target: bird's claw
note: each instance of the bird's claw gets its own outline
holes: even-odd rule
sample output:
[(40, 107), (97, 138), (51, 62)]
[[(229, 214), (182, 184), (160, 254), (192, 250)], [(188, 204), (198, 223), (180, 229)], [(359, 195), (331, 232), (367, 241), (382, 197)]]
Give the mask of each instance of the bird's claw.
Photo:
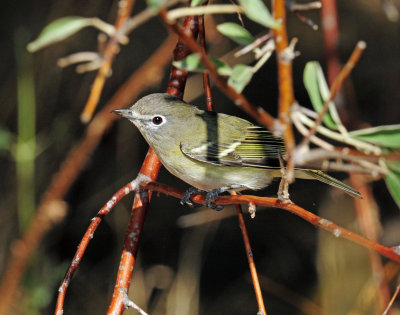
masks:
[[(221, 189), (215, 189), (210, 191), (206, 194), (205, 205), (209, 208), (218, 211), (222, 210), (224, 207), (220, 205), (215, 205), (213, 202), (217, 200), (219, 193), (221, 193)], [(188, 205), (192, 207), (202, 206), (199, 204), (195, 203), (190, 200), (190, 198), (193, 194), (197, 194), (201, 191), (194, 187), (189, 187), (191, 188), (187, 189), (182, 198), (180, 202), (183, 205)]]
[(197, 194), (200, 192), (197, 188), (193, 187), (189, 187), (191, 188), (187, 189), (182, 198), (180, 201), (181, 204), (184, 205), (186, 204), (187, 205), (191, 207), (197, 207), (202, 205), (195, 203), (190, 200), (190, 198), (193, 194)]
[(212, 190), (206, 194), (205, 204), (207, 207), (217, 211), (223, 210), (221, 209), (225, 208), (221, 205), (215, 205), (213, 202), (217, 200), (220, 192), (220, 189), (215, 189), (213, 190)]

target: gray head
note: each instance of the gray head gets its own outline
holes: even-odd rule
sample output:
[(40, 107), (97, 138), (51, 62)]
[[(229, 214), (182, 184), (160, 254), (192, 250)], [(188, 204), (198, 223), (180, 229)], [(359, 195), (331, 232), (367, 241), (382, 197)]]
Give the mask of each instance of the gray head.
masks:
[(168, 94), (160, 93), (156, 93), (143, 97), (128, 109), (124, 109), (114, 110), (113, 112), (122, 116), (130, 120), (139, 130), (149, 143), (151, 146), (156, 141), (165, 141), (172, 136), (176, 134), (177, 129), (185, 128), (186, 124), (190, 123), (190, 118), (194, 116), (194, 113), (200, 112), (200, 110), (193, 106), (187, 104), (177, 97)]

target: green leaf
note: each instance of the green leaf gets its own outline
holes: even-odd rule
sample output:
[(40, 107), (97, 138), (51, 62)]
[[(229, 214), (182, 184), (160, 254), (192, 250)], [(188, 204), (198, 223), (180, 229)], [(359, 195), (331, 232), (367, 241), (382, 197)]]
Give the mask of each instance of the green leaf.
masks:
[[(205, 69), (201, 62), (200, 55), (195, 53), (195, 54), (188, 55), (187, 57), (183, 59), (178, 61), (174, 61), (173, 64), (176, 67), (187, 71), (198, 72), (203, 72), (206, 70)], [(216, 68), (218, 73), (221, 75), (228, 76), (231, 74), (232, 70), (229, 66), (217, 58), (211, 57), (210, 58)]]
[(395, 125), (386, 125), (369, 128), (353, 131), (349, 132), (349, 135), (354, 138), (358, 139), (374, 144), (388, 148), (400, 148), (400, 124)]
[(12, 145), (13, 136), (11, 132), (9, 130), (2, 126), (0, 126), (0, 150), (10, 150)]
[[(311, 61), (306, 64), (303, 75), (303, 82), (309, 95), (312, 104), (316, 112), (320, 112), (322, 110), (325, 100), (329, 98), (330, 93), (326, 82), (323, 73), (322, 69), (319, 63), (315, 61)], [(341, 124), (340, 119), (337, 113), (335, 106), (332, 101), (329, 106), (329, 111), (324, 115), (323, 120), (324, 124), (331, 129), (336, 130), (338, 129), (338, 124)]]
[(400, 162), (398, 161), (389, 161), (389, 160), (385, 162), (388, 168), (398, 173), (400, 173)]
[(32, 42), (27, 45), (27, 50), (32, 53), (37, 51), (52, 44), (59, 42), (71, 36), (86, 27), (92, 25), (92, 19), (88, 18), (73, 16), (58, 19), (54, 21), (45, 27), (36, 40)]
[(217, 25), (217, 30), (222, 34), (228, 37), (240, 45), (246, 45), (244, 46), (251, 44), (254, 40), (253, 36), (244, 28), (236, 23), (235, 23), (228, 22)]
[(217, 69), (217, 71), (220, 75), (225, 76), (230, 76), (232, 72), (232, 68), (228, 65), (219, 59), (214, 57), (210, 57), (211, 60)]
[(253, 69), (250, 67), (246, 65), (240, 64), (234, 66), (232, 73), (228, 80), (228, 84), (236, 90), (236, 92), (241, 93), (246, 86), (250, 81), (253, 75)]
[(279, 28), (282, 26), (277, 21), (273, 19), (273, 17), (267, 8), (261, 0), (237, 0), (243, 8), (247, 17), (252, 20), (264, 26), (272, 28)]
[(200, 55), (195, 53), (189, 55), (183, 59), (182, 59), (178, 61), (174, 61), (173, 64), (175, 67), (188, 71), (204, 72), (204, 68), (202, 64), (201, 65)]
[(385, 182), (389, 191), (391, 194), (396, 203), (399, 207), (400, 209), (400, 173), (396, 172), (389, 172), (386, 176), (385, 178)]
[(162, 6), (165, 2), (165, 0), (146, 0), (147, 5), (149, 8), (153, 8), (156, 9)]
[(192, 7), (198, 6), (203, 4), (206, 0), (192, 0), (191, 4), (191, 8)]

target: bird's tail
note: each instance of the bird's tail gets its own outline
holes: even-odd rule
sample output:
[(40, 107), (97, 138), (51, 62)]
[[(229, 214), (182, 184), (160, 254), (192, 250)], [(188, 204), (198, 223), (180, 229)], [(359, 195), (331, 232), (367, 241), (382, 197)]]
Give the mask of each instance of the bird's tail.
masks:
[(360, 193), (351, 187), (336, 179), (330, 176), (319, 170), (303, 169), (295, 169), (295, 177), (297, 178), (318, 180), (322, 182), (343, 190), (345, 192), (351, 196), (357, 198), (362, 199), (362, 197)]

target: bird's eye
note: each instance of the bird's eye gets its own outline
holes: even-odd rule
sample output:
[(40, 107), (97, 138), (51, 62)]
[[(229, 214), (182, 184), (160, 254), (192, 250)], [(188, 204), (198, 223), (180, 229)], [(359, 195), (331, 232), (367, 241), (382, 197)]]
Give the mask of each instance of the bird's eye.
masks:
[(159, 116), (154, 116), (152, 119), (152, 123), (155, 125), (159, 125), (163, 122), (163, 118)]

